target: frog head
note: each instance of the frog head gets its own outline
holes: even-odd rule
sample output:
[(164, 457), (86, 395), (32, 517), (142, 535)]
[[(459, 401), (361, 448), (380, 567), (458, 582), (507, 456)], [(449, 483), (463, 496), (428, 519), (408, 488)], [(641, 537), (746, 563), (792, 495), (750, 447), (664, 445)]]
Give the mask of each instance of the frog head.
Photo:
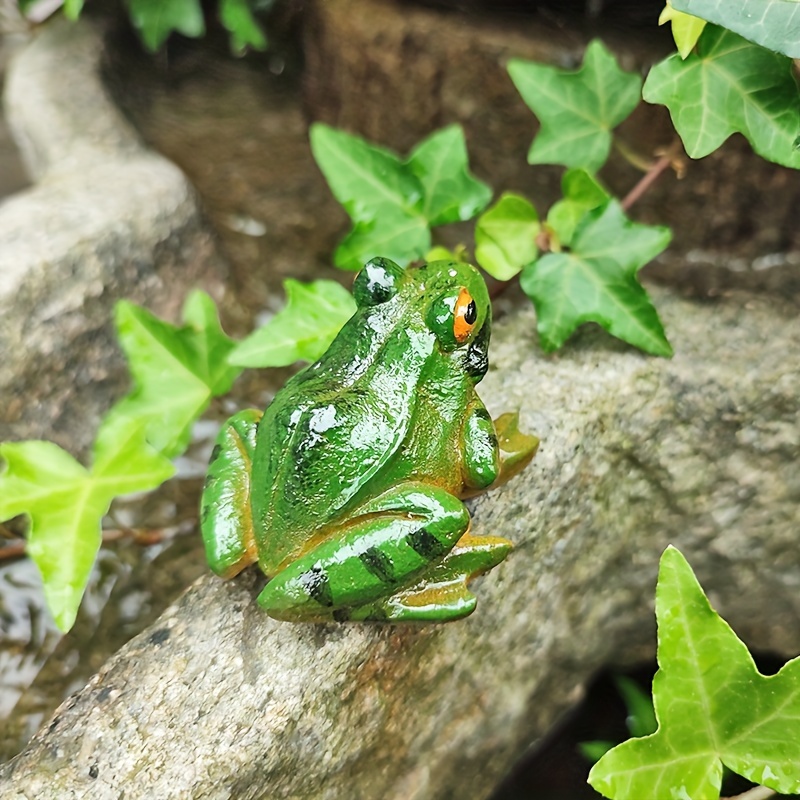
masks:
[(435, 352), (459, 366), (475, 384), (482, 379), (488, 368), (488, 349), (491, 326), (491, 305), (486, 284), (477, 269), (469, 264), (446, 260), (434, 261), (404, 269), (388, 258), (373, 258), (364, 267), (354, 281), (353, 294), (360, 308), (380, 310), (373, 325), (382, 324), (396, 330), (424, 332), (433, 337)]

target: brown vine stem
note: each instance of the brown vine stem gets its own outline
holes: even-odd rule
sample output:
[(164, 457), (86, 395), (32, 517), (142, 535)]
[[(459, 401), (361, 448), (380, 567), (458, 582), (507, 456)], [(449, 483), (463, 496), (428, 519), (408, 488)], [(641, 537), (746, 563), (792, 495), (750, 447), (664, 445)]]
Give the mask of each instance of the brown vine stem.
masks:
[(725, 798), (720, 798), (720, 800), (765, 800), (778, 794), (773, 790), (760, 784), (738, 795)]
[[(138, 545), (147, 546), (158, 543), (169, 535), (168, 531), (164, 529), (140, 530), (123, 528), (103, 530), (102, 539), (103, 544), (131, 537)], [(26, 553), (26, 540), (17, 538), (0, 548), (0, 563), (24, 557)]]
[(669, 167), (673, 167), (680, 178), (683, 171), (683, 163), (680, 157), (681, 147), (679, 140), (675, 140), (649, 167), (647, 171), (621, 202), (623, 210), (627, 211), (646, 193), (655, 182)]

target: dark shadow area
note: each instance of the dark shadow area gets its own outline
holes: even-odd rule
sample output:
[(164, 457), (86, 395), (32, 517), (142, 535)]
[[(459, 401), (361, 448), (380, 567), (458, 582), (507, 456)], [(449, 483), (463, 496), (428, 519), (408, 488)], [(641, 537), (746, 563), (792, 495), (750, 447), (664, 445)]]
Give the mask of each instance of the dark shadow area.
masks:
[[(615, 684), (616, 676), (625, 676), (634, 681), (646, 695), (650, 696), (652, 680), (657, 668), (656, 663), (648, 663), (631, 670), (604, 670), (587, 689), (586, 697), (527, 759), (520, 763), (489, 800), (597, 800), (600, 796), (586, 781), (592, 764), (581, 752), (580, 743), (602, 740), (619, 744), (631, 737), (625, 722), (629, 713)], [(728, 771), (723, 779), (722, 796), (729, 797), (739, 794), (752, 787), (752, 783)], [(759, 671), (766, 675), (775, 674), (783, 665), (783, 660), (771, 654), (755, 654), (755, 660)]]

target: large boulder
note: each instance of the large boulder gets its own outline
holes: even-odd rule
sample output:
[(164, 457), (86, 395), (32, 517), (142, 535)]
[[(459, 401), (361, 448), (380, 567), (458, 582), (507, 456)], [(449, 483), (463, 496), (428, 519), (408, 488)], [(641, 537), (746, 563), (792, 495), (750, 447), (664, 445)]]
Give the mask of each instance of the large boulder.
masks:
[(75, 451), (87, 449), (100, 416), (127, 385), (127, 372), (113, 334), (113, 303), (124, 296), (174, 320), (188, 286), (200, 285), (217, 292), (225, 270), (200, 213), (194, 190), (178, 167), (144, 146), (135, 131), (108, 97), (99, 72), (103, 49), (101, 31), (85, 23), (75, 26), (61, 19), (44, 26), (34, 40), (9, 65), (4, 98), (7, 117), (35, 185), (3, 200), (0, 209), (0, 440), (47, 437)]
[(477, 583), (478, 609), (469, 620), (441, 626), (297, 625), (272, 621), (254, 603), (262, 581), (254, 570), (230, 582), (203, 577), (152, 626), (121, 649), (82, 690), (63, 704), (22, 753), (0, 770), (4, 797), (15, 798), (229, 798), (485, 798), (519, 756), (548, 732), (598, 668), (654, 656), (653, 598), (658, 559), (668, 542), (685, 552), (714, 603), (751, 647), (790, 656), (800, 651), (800, 571), (798, 482), (800, 373), (787, 356), (800, 348), (800, 323), (793, 304), (741, 294), (715, 304), (692, 303), (658, 290), (653, 294), (677, 352), (673, 360), (648, 358), (590, 329), (559, 355), (545, 358), (536, 348), (533, 313), (515, 309), (496, 325), (492, 369), (480, 388), (493, 413), (519, 407), (524, 427), (542, 436), (542, 448), (527, 471), (474, 503), (474, 532), (508, 536), (517, 546), (506, 562)]

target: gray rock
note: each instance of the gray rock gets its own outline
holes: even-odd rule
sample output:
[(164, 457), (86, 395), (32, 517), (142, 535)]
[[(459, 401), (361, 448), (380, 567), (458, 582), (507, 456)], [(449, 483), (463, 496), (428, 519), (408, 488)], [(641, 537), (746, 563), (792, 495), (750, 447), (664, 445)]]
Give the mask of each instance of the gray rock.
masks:
[(144, 304), (159, 314), (174, 319), (187, 287), (199, 285), (217, 292), (224, 269), (202, 220), (194, 192), (186, 178), (172, 163), (144, 147), (132, 127), (108, 99), (99, 74), (103, 47), (101, 34), (86, 23), (74, 25), (59, 19), (44, 26), (37, 38), (15, 58), (9, 68), (5, 93), (6, 115), (36, 185), (3, 201), (0, 211), (0, 440), (47, 437), (75, 451), (86, 450), (101, 414), (126, 387), (126, 371), (113, 337), (112, 306), (121, 296)]
[(653, 593), (659, 555), (669, 542), (683, 550), (714, 603), (750, 646), (792, 656), (800, 650), (800, 581), (799, 371), (788, 356), (800, 348), (800, 320), (792, 304), (740, 294), (715, 304), (690, 303), (659, 290), (653, 293), (677, 353), (672, 361), (645, 357), (590, 328), (557, 356), (543, 357), (535, 344), (531, 311), (514, 311), (496, 325), (492, 367), (481, 393), (494, 413), (519, 406), (524, 426), (542, 436), (542, 448), (531, 467), (505, 486), (480, 498), (474, 505), (474, 532), (509, 536), (517, 546), (507, 561), (478, 582), (478, 611), (466, 621), (444, 626), (294, 625), (271, 621), (254, 604), (261, 579), (252, 571), (228, 583), (203, 577), (155, 623), (110, 659), (85, 688), (64, 703), (21, 755), (0, 769), (4, 799), (209, 798), (485, 798), (508, 768), (576, 702), (595, 669), (654, 655)]

